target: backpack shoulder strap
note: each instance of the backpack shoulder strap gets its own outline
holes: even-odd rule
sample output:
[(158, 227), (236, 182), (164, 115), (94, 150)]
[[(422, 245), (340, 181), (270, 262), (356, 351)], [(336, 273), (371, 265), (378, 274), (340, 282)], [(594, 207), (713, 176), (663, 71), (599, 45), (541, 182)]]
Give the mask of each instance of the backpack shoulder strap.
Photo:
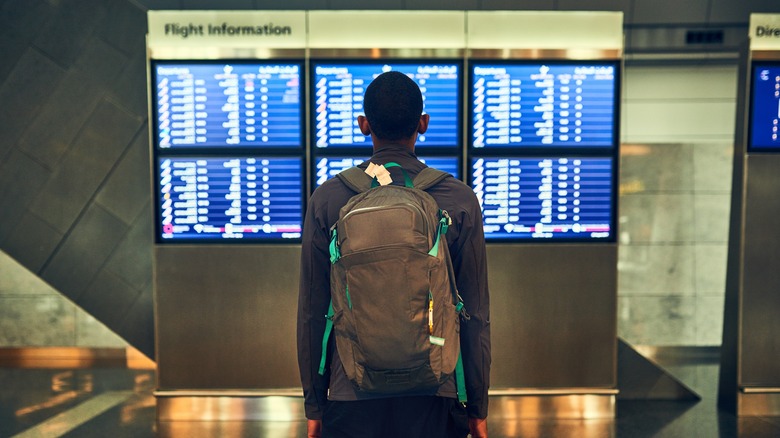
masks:
[(344, 170), (336, 175), (342, 182), (355, 192), (360, 193), (368, 191), (371, 187), (372, 178), (361, 169), (355, 166)]
[(427, 167), (418, 173), (413, 182), (415, 188), (422, 190), (427, 190), (446, 178), (451, 176), (450, 174), (434, 168)]

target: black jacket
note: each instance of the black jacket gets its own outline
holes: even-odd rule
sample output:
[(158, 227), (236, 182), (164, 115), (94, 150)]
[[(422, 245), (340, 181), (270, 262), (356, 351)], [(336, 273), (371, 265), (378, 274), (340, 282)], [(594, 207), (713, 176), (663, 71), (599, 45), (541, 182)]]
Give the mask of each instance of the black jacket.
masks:
[[(470, 319), (461, 324), (461, 344), (467, 388), (468, 403), (467, 408), (469, 416), (479, 418), (487, 417), (489, 380), (491, 359), (490, 347), (489, 302), (486, 254), (480, 206), (473, 191), (459, 180), (447, 178), (426, 191), (437, 201), (440, 208), (449, 212), (453, 222), (446, 235), (456, 276), (456, 282)], [(318, 373), (326, 315), (330, 299), (330, 266), (329, 253), (330, 229), (338, 219), (339, 210), (355, 193), (336, 178), (332, 178), (319, 187), (311, 196), (304, 221), (298, 311), (298, 359), (305, 400), (306, 418), (321, 420), (329, 389), (336, 385), (340, 388), (339, 400), (366, 398), (354, 392), (345, 394), (342, 376), (336, 375), (340, 369), (338, 357), (329, 352), (329, 358), (333, 358), (329, 370), (337, 370), (322, 377)], [(383, 148), (375, 152), (370, 161), (376, 164), (396, 162), (413, 178), (426, 166), (411, 152), (399, 146)], [(402, 180), (394, 168), (390, 171), (395, 181)], [(439, 395), (450, 396), (450, 391), (439, 391)], [(367, 161), (359, 167), (368, 166)]]

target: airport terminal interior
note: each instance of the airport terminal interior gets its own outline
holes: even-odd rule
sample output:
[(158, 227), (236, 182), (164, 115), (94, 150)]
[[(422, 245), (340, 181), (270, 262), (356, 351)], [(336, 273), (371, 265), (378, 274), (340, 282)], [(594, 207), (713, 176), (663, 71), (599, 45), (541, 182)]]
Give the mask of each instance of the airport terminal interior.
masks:
[(780, 254), (778, 187), (780, 183), (780, 2), (763, 0), (285, 0), (0, 0), (0, 437), (307, 437), (295, 338), (302, 224), (308, 196), (325, 180), (371, 156), (370, 140), (355, 130), (365, 85), (383, 70), (402, 70), (420, 85), (432, 126), (416, 143), (419, 158), (469, 184), (482, 204), (491, 297), (492, 369), (488, 429), (491, 437), (780, 437), (780, 282), (774, 265)]

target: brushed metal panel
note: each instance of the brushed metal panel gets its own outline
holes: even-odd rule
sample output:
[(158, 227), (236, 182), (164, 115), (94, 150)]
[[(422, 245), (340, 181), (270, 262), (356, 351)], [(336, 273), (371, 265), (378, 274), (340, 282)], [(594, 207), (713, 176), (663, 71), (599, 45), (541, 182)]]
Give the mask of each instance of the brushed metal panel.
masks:
[(622, 55), (622, 50), (616, 49), (518, 49), (507, 48), (503, 49), (468, 49), (468, 57), (475, 59), (550, 59), (573, 60), (613, 60), (620, 59)]
[(401, 49), (387, 48), (314, 48), (309, 50), (311, 58), (334, 58), (341, 59), (348, 58), (373, 59), (396, 58), (400, 59), (409, 58), (459, 58), (463, 57), (464, 49), (454, 48), (436, 48), (432, 49), (406, 48)]
[(745, 387), (745, 392), (739, 393), (739, 411), (738, 415), (743, 416), (757, 416), (768, 417), (766, 416), (776, 417), (780, 416), (780, 393), (776, 392), (747, 392)]
[[(305, 420), (302, 397), (282, 392), (276, 394), (215, 392), (210, 394), (206, 392), (196, 393), (184, 391), (158, 392), (154, 393), (157, 398), (157, 421), (269, 421), (292, 422)], [(530, 432), (537, 423), (522, 425), (513, 422), (514, 420), (547, 419), (588, 420), (611, 419), (615, 417), (615, 395), (585, 395), (579, 394), (490, 396), (490, 420), (498, 420), (508, 428), (513, 430), (519, 427)], [(578, 436), (595, 437), (610, 436), (601, 433), (608, 424), (596, 422), (593, 429), (585, 427), (586, 431), (595, 432)], [(511, 433), (501, 436), (526, 436), (526, 434)]]
[(780, 271), (777, 264), (780, 259), (780, 235), (777, 231), (778, 221), (780, 217), (780, 201), (777, 195), (780, 184), (780, 156), (769, 154), (748, 154), (747, 159), (748, 172), (745, 205), (744, 250), (742, 305), (741, 356), (740, 384), (751, 386), (780, 386), (780, 361), (767, 359), (780, 357), (780, 292)]
[(740, 303), (742, 288), (742, 240), (744, 225), (745, 158), (746, 128), (748, 124), (748, 92), (747, 87), (749, 71), (748, 64), (748, 46), (746, 42), (740, 51), (740, 61), (738, 65), (738, 78), (737, 101), (733, 159), (731, 200), (726, 283), (723, 318), (723, 325), (719, 374), (718, 406), (735, 414), (738, 410), (738, 401), (737, 397), (739, 374), (739, 337), (741, 310)]
[[(608, 419), (615, 418), (615, 395), (574, 394), (568, 395), (543, 395), (521, 396), (490, 396), (490, 419), (497, 420), (558, 419), (585, 420)], [(527, 436), (523, 435), (506, 435), (509, 436)]]
[(155, 393), (157, 400), (157, 420), (162, 421), (304, 421), (303, 402), (303, 397), (272, 395), (264, 396), (260, 393), (253, 396), (242, 394), (230, 395), (215, 393), (210, 395), (204, 394), (195, 395), (184, 393), (180, 394), (170, 393)]
[(492, 388), (508, 387), (543, 388), (570, 387), (590, 387), (615, 388), (617, 383), (616, 368), (617, 335), (616, 330), (617, 246), (613, 244), (595, 245), (488, 245), (489, 276), (491, 295), (491, 322), (493, 361), (491, 383)]
[(305, 54), (305, 49), (280, 49), (261, 47), (250, 48), (234, 47), (207, 47), (203, 48), (181, 47), (150, 47), (149, 52), (152, 59), (207, 59), (240, 58), (272, 59), (277, 58), (284, 58), (288, 59), (297, 58), (303, 58)]
[(300, 385), (297, 363), (296, 342), (296, 318), (300, 247), (293, 245), (174, 246), (160, 245), (155, 248), (155, 289), (158, 374), (160, 389), (253, 389), (291, 387)]

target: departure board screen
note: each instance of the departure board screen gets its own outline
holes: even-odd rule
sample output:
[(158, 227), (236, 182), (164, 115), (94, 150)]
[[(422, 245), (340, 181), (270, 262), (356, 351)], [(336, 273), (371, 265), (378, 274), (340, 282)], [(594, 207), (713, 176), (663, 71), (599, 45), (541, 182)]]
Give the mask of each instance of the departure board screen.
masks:
[(485, 235), (487, 240), (612, 240), (613, 204), (612, 157), (566, 158), (519, 158), (491, 157), (493, 158), (472, 158), (470, 182), (482, 207)]
[(301, 147), (303, 138), (302, 63), (279, 63), (206, 61), (190, 62), (156, 61), (152, 67), (153, 79), (152, 88), (155, 140), (159, 149), (199, 147)]
[(426, 133), (419, 135), (417, 142), (418, 147), (457, 147), (461, 146), (460, 137), (460, 73), (462, 68), (460, 63), (428, 62), (404, 63), (399, 61), (384, 63), (351, 63), (313, 62), (312, 110), (313, 140), (317, 148), (330, 148), (360, 146), (371, 146), (370, 136), (364, 136), (359, 130), (356, 119), (358, 115), (363, 115), (363, 98), (366, 88), (375, 77), (384, 72), (393, 70), (405, 73), (417, 83), (421, 90), (424, 101), (424, 112), (430, 115), (430, 124)]
[[(335, 157), (321, 157), (315, 160), (316, 164), (314, 184), (315, 188), (320, 186), (327, 180), (335, 176), (342, 171), (350, 167), (356, 166), (364, 162), (369, 157), (363, 158)], [(459, 166), (457, 157), (443, 156), (438, 156), (434, 157), (419, 157), (420, 161), (433, 168), (452, 174), (455, 178), (459, 178)]]
[(471, 92), (469, 98), (471, 147), (476, 148), (531, 147), (559, 146), (564, 147), (613, 147), (617, 144), (616, 136), (618, 71), (615, 63), (606, 64), (474, 63), (471, 68)]
[(158, 156), (158, 241), (199, 241), (236, 239), (249, 240), (274, 240), (289, 241), (301, 238), (303, 200), (302, 159), (295, 157), (251, 158)]
[(753, 67), (750, 136), (750, 148), (756, 150), (780, 149), (780, 139), (778, 135), (780, 120), (780, 63), (756, 63)]

